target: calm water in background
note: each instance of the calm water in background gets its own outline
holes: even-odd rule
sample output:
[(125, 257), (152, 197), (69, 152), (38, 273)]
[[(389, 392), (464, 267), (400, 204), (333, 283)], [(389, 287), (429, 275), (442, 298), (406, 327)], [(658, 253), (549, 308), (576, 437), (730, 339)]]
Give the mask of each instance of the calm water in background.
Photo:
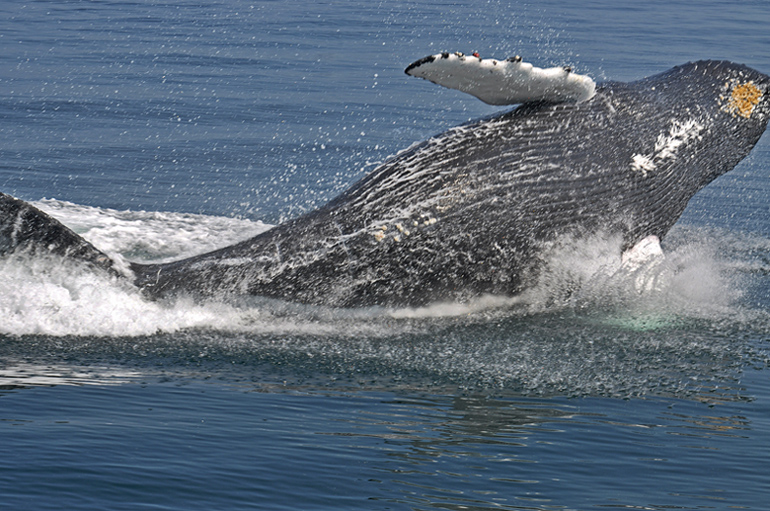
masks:
[[(666, 242), (667, 265), (644, 276), (657, 282), (654, 292), (631, 294), (611, 279), (592, 278), (591, 257), (566, 258), (550, 289), (584, 278), (576, 298), (546, 307), (491, 304), (395, 311), (336, 311), (263, 301), (241, 304), (147, 304), (129, 288), (46, 261), (2, 261), (0, 268), (0, 509), (736, 509), (766, 509), (770, 488), (770, 386), (769, 381), (770, 275), (770, 144), (766, 135), (745, 162), (699, 194)], [(634, 80), (699, 58), (726, 58), (770, 72), (770, 13), (765, 2), (635, 2), (631, 8), (612, 2), (472, 2), (465, 6), (403, 2), (157, 2), (7, 2), (0, 5), (0, 190), (39, 204), (106, 250), (134, 259), (164, 260), (227, 244), (324, 203), (388, 156), (443, 129), (498, 110), (402, 73), (416, 58), (443, 50), (478, 51), (484, 56), (521, 55), (538, 66), (567, 64), (598, 79)]]

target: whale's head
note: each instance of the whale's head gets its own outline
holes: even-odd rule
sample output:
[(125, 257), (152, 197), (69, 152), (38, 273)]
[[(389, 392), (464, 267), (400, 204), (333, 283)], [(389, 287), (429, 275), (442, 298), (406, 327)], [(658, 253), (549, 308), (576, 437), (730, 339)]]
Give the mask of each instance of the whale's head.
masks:
[(703, 66), (706, 76), (712, 76), (714, 81), (712, 87), (716, 87), (716, 97), (712, 98), (721, 114), (720, 119), (724, 121), (725, 135), (743, 138), (752, 141), (752, 145), (762, 136), (770, 119), (770, 76), (745, 66), (728, 62), (707, 62), (692, 63), (693, 72), (697, 73), (697, 66)]
[(654, 141), (654, 149), (646, 152), (640, 151), (633, 164), (639, 172), (646, 172), (667, 160), (689, 160), (689, 164), (680, 168), (689, 168), (693, 185), (699, 189), (731, 169), (746, 157), (765, 131), (770, 119), (770, 77), (747, 66), (726, 61), (699, 61), (678, 66), (662, 74), (636, 82), (635, 87), (640, 86), (655, 98), (653, 111), (660, 131)]

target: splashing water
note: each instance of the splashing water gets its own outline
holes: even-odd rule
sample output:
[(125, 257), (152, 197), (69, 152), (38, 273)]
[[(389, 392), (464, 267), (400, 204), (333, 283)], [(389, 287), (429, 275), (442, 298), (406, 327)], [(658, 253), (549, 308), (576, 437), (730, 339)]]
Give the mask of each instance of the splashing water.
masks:
[[(0, 260), (0, 271), (10, 290), (0, 297), (0, 312), (5, 319), (0, 333), (15, 335), (30, 334), (124, 336), (169, 333), (191, 328), (254, 333), (281, 332), (380, 337), (385, 332), (411, 331), (420, 320), (426, 325), (439, 318), (463, 318), (466, 322), (544, 314), (574, 314), (616, 326), (633, 329), (652, 329), (687, 321), (738, 321), (747, 313), (741, 304), (747, 267), (754, 273), (763, 273), (762, 262), (752, 259), (758, 243), (770, 244), (768, 240), (711, 233), (702, 237), (697, 230), (677, 229), (673, 232), (664, 256), (652, 258), (633, 268), (621, 268), (618, 253), (618, 240), (602, 236), (567, 244), (553, 251), (535, 288), (514, 298), (483, 296), (467, 303), (437, 304), (422, 308), (341, 310), (304, 306), (256, 298), (230, 303), (195, 302), (184, 298), (161, 302), (148, 301), (127, 282), (92, 272), (63, 260), (18, 255)], [(144, 261), (168, 261), (221, 247), (265, 231), (271, 226), (241, 219), (172, 213), (120, 211), (87, 207), (48, 199), (35, 204), (79, 232), (100, 249), (118, 257)], [(727, 259), (720, 254), (729, 251)]]
[[(494, 388), (536, 394), (632, 396), (651, 393), (693, 397), (704, 400), (741, 398), (735, 383), (748, 363), (764, 367), (768, 360), (761, 341), (770, 324), (758, 290), (766, 289), (768, 238), (677, 226), (664, 244), (664, 255), (647, 259), (634, 266), (621, 266), (617, 239), (602, 236), (562, 245), (545, 262), (537, 285), (518, 297), (483, 296), (465, 303), (440, 303), (418, 308), (334, 309), (252, 297), (226, 302), (201, 302), (186, 298), (150, 302), (126, 280), (89, 270), (70, 261), (17, 254), (0, 260), (0, 276), (9, 286), (0, 296), (0, 332), (7, 354), (0, 381), (51, 382), (60, 375), (61, 383), (81, 384), (92, 373), (95, 382), (105, 375), (117, 382), (130, 373), (144, 379), (155, 373), (187, 375), (193, 365), (196, 373), (227, 374), (229, 380), (238, 380), (236, 367), (245, 366), (245, 379), (292, 381), (337, 385), (339, 381), (385, 381), (386, 386), (452, 385), (469, 390)], [(100, 248), (129, 259), (164, 260), (180, 258), (228, 244), (266, 230), (265, 224), (237, 219), (172, 213), (122, 212), (51, 201), (36, 204), (76, 228)], [(29, 372), (47, 360), (49, 369)]]

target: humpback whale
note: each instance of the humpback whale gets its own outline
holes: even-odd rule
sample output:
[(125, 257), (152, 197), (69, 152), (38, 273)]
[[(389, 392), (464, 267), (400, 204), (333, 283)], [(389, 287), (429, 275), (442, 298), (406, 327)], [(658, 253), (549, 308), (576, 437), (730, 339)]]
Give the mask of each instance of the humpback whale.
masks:
[(439, 301), (461, 301), (484, 294), (513, 296), (534, 285), (550, 252), (561, 243), (602, 232), (618, 238), (618, 257), (641, 242), (664, 238), (695, 193), (746, 158), (765, 130), (770, 116), (768, 96), (770, 77), (748, 67), (725, 61), (694, 61), (638, 81), (596, 83), (565, 68), (542, 70), (524, 64), (518, 57), (500, 60), (446, 53), (426, 57), (407, 67), (406, 73), (468, 92), (492, 104), (521, 103), (513, 109), (446, 131), (398, 153), (326, 205), (231, 246), (171, 263), (120, 265), (54, 219), (19, 199), (0, 193), (0, 255), (18, 251), (58, 254), (130, 279), (151, 299), (184, 295), (213, 299), (255, 295), (326, 306), (416, 306)]

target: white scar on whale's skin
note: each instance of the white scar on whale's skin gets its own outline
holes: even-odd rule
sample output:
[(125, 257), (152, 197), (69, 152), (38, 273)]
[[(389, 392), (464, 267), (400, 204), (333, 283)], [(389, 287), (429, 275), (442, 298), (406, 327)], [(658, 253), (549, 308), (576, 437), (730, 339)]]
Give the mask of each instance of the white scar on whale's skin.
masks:
[(496, 105), (506, 105), (536, 102), (581, 102), (589, 99), (595, 94), (595, 83), (590, 77), (573, 73), (569, 67), (538, 68), (521, 60), (518, 56), (502, 60), (492, 59), (482, 59), (476, 54), (467, 56), (459, 52), (431, 55), (413, 63), (406, 70), (407, 74), (425, 79), (442, 86), (471, 94), (487, 104)]
[(700, 134), (704, 127), (693, 119), (683, 122), (674, 120), (667, 134), (659, 134), (652, 152), (646, 156), (638, 153), (633, 155), (631, 163), (631, 168), (642, 173), (646, 177), (648, 172), (654, 171), (660, 163), (677, 158), (677, 151), (679, 147), (695, 139), (703, 139)]

